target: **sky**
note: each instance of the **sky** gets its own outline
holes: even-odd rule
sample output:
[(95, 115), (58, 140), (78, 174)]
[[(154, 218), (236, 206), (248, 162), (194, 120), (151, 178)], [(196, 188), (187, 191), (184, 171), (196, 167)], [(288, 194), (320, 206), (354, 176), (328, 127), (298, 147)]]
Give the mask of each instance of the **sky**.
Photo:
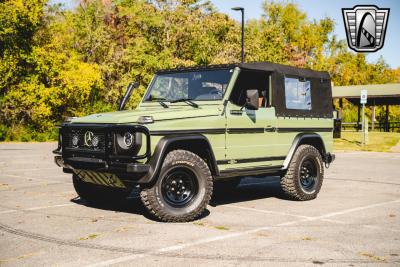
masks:
[[(367, 0), (358, 1), (352, 0), (333, 0), (327, 1), (319, 0), (293, 0), (288, 2), (292, 2), (297, 4), (299, 8), (307, 14), (310, 20), (316, 19), (317, 20), (327, 17), (332, 18), (335, 22), (335, 28), (334, 33), (341, 39), (346, 39), (345, 27), (344, 26), (341, 8), (351, 8), (358, 4), (368, 5), (370, 4), (378, 6), (380, 8), (390, 8), (390, 11), (385, 40), (384, 47), (380, 50), (376, 52), (367, 54), (367, 60), (370, 62), (376, 62), (381, 55), (391, 68), (400, 68), (400, 0), (379, 0), (381, 1)], [(225, 13), (234, 19), (239, 21), (241, 19), (240, 12), (231, 10), (232, 7), (240, 6), (245, 8), (245, 20), (250, 19), (255, 19), (260, 18), (263, 13), (262, 6), (263, 0), (210, 0), (220, 12)], [(75, 0), (51, 0), (51, 2), (63, 2), (68, 8), (72, 8), (76, 4)]]
[[(400, 67), (400, 0), (382, 0), (378, 1), (364, 0), (360, 1), (348, 0), (333, 0), (327, 1), (319, 0), (297, 0), (295, 1), (289, 1), (297, 4), (302, 11), (306, 12), (310, 20), (315, 19), (319, 20), (325, 17), (331, 17), (335, 22), (335, 33), (339, 39), (346, 39), (346, 35), (341, 8), (351, 8), (356, 5), (368, 5), (370, 4), (378, 6), (380, 8), (390, 8), (390, 12), (389, 17), (384, 45), (382, 49), (376, 52), (367, 54), (367, 60), (370, 62), (375, 62), (381, 55), (392, 68)], [(212, 0), (211, 2), (217, 7), (219, 11), (227, 14), (231, 17), (237, 20), (241, 19), (240, 12), (231, 10), (231, 7), (240, 6), (245, 8), (245, 20), (252, 18), (258, 18), (263, 14), (262, 6), (263, 0)]]

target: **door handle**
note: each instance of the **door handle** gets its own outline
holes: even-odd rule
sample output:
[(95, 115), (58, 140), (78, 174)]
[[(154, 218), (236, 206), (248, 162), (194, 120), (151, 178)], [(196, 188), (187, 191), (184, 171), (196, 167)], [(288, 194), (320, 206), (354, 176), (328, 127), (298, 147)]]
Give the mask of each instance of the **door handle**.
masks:
[(265, 132), (275, 132), (276, 131), (276, 127), (268, 126), (265, 128)]
[(241, 110), (231, 110), (230, 113), (232, 115), (242, 115), (243, 111)]

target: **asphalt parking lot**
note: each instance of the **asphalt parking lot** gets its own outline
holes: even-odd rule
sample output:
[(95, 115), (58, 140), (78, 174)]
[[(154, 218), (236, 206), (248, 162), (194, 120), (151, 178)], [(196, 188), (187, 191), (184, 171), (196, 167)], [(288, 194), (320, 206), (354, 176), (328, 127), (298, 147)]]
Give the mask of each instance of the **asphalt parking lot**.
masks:
[(352, 266), (384, 264), (391, 266), (400, 265), (400, 153), (372, 153), (367, 152), (337, 153), (337, 159), (327, 171), (321, 192), (316, 200), (305, 202), (296, 202), (285, 199), (280, 191), (278, 177), (268, 177), (264, 179), (244, 179), (238, 189), (228, 195), (217, 194), (203, 218), (194, 222), (172, 224), (156, 222), (148, 218), (139, 200), (135, 198), (118, 205), (90, 207), (78, 198), (73, 189), (70, 175), (63, 174), (61, 169), (54, 165), (51, 150), (55, 147), (55, 143), (2, 143), (0, 147), (0, 266), (92, 266), (129, 265), (168, 266), (177, 265), (258, 266), (267, 264), (284, 266), (299, 265), (335, 265)]

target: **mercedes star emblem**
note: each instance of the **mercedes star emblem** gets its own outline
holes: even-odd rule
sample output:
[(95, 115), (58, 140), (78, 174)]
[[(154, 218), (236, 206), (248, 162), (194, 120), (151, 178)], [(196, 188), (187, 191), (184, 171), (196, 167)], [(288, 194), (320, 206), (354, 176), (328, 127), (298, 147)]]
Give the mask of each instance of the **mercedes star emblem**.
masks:
[(94, 133), (91, 131), (86, 131), (85, 136), (84, 134), (84, 139), (85, 145), (91, 147), (93, 144)]

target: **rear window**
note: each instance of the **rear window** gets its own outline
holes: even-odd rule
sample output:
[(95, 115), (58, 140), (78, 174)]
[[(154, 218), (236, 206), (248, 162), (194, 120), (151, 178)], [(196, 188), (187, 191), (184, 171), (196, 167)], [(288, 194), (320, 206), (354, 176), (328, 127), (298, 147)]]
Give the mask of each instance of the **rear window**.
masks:
[(285, 101), (287, 109), (304, 110), (312, 110), (311, 95), (311, 82), (306, 80), (300, 80), (297, 78), (291, 78), (285, 77)]

